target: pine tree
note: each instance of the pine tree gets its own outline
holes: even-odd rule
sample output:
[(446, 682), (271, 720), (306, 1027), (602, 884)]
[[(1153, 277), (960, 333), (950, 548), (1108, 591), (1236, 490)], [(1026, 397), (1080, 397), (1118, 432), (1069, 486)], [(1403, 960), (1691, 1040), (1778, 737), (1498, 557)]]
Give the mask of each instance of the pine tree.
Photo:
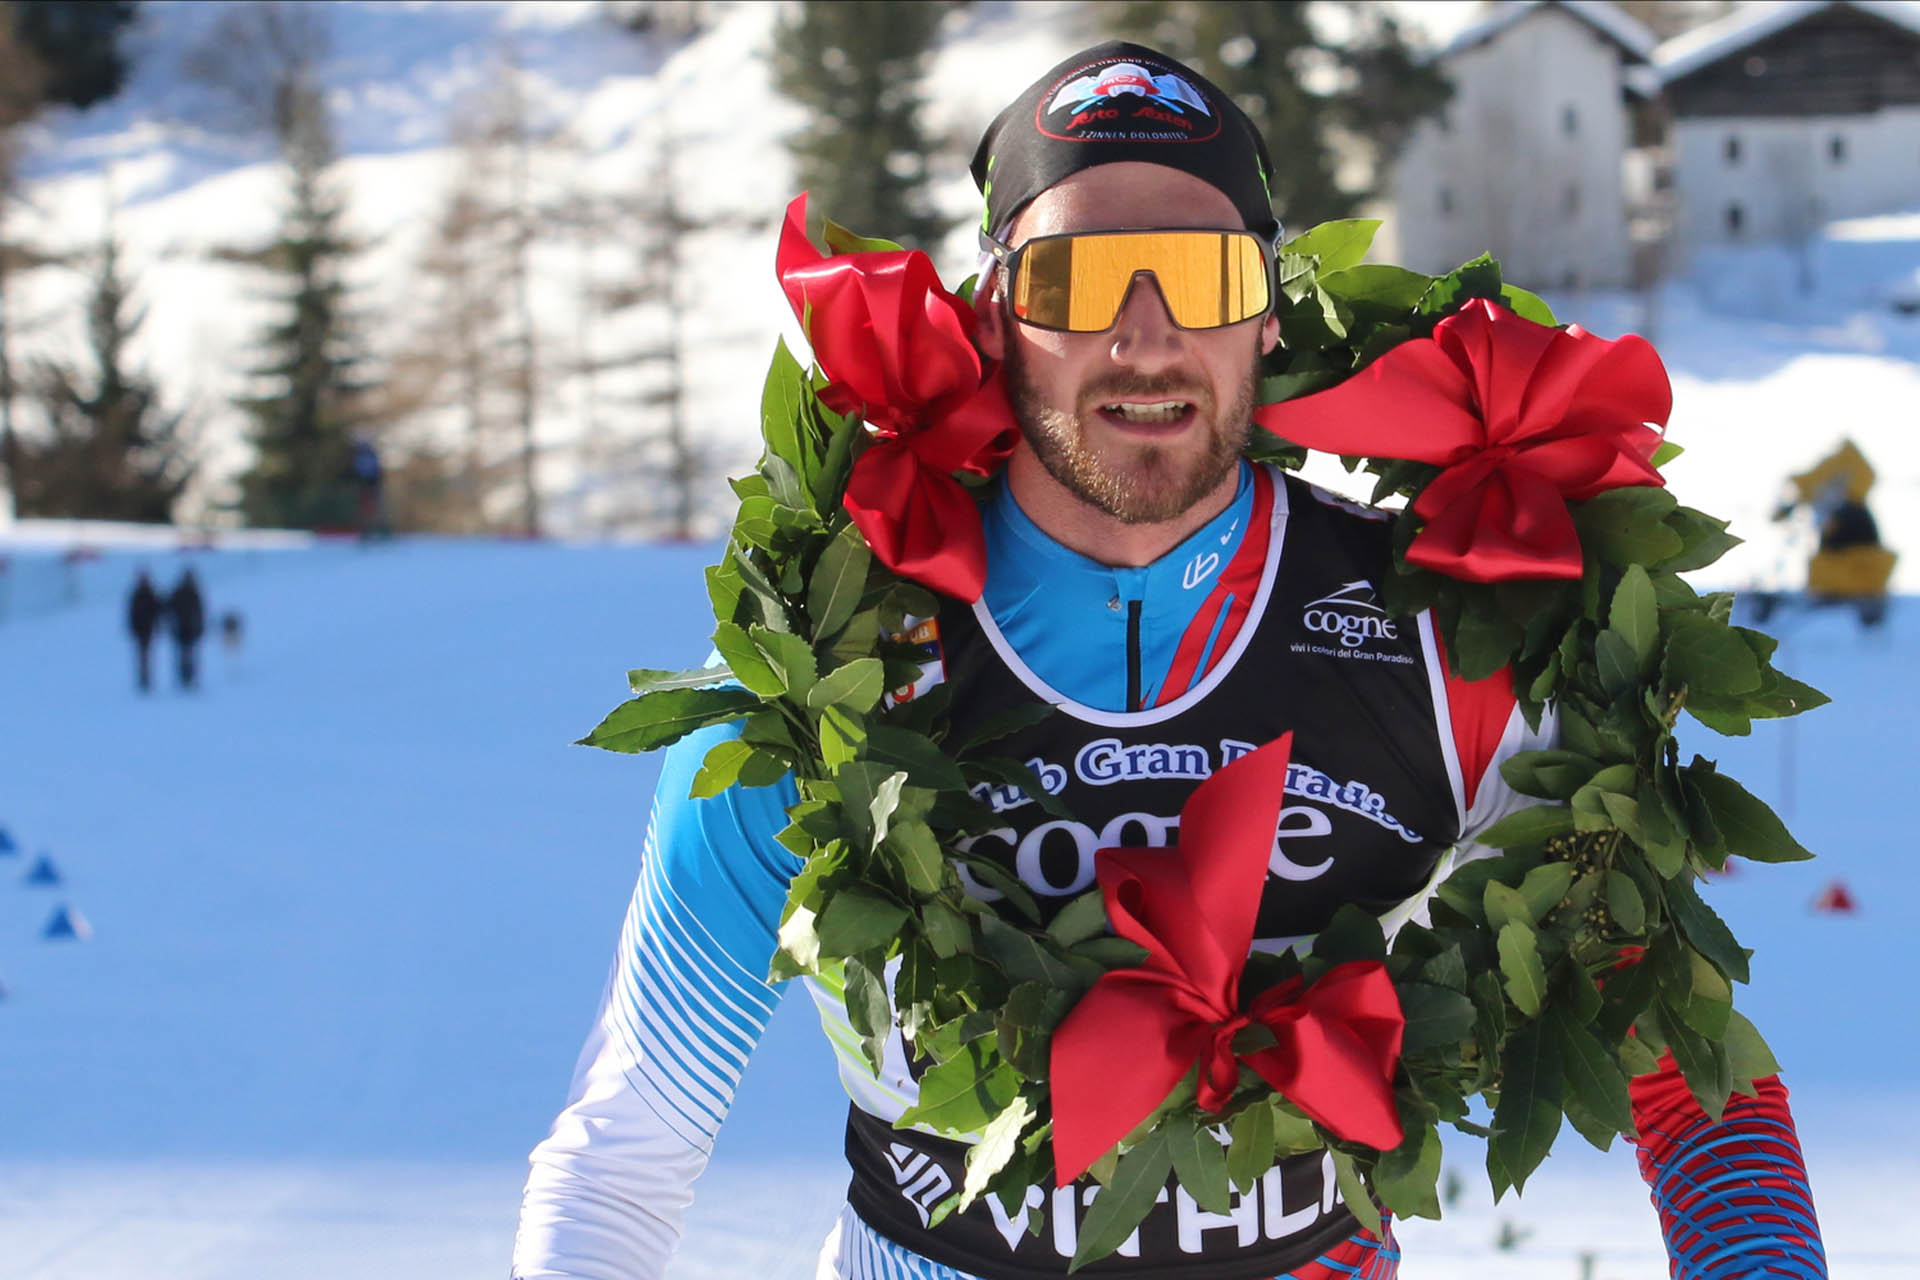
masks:
[(117, 95), (124, 82), (129, 65), (119, 39), (136, 15), (137, 5), (131, 0), (13, 0), (15, 37), (36, 55), (46, 74), (39, 90), (43, 101), (85, 108)]
[(344, 206), (328, 178), (335, 155), (329, 122), (317, 87), (299, 82), (291, 95), (283, 153), (288, 181), (288, 203), (277, 240), (266, 247), (227, 255), (280, 276), (282, 313), (260, 336), (264, 359), (252, 372), (262, 391), (236, 401), (251, 420), (250, 437), (257, 453), (253, 465), (241, 478), (241, 508), (250, 524), (302, 528), (348, 526), (355, 520), (350, 453), (354, 432), (368, 423), (359, 400), (367, 388), (356, 375), (360, 364), (346, 302), (345, 263), (356, 247), (341, 228)]
[(273, 278), (279, 313), (260, 334), (261, 362), (250, 371), (257, 389), (235, 402), (249, 418), (255, 461), (240, 478), (240, 509), (251, 524), (309, 528), (348, 526), (355, 521), (355, 491), (350, 464), (353, 436), (368, 425), (353, 319), (347, 307), (346, 264), (357, 248), (343, 229), (344, 203), (330, 178), (337, 155), (320, 73), (330, 49), (327, 7), (257, 0), (227, 5), (201, 45), (188, 53), (187, 68), (228, 109), (227, 128), (272, 140), (288, 181), (279, 234), (266, 245), (221, 250), (218, 257), (257, 268)]
[(864, 235), (886, 237), (914, 247), (931, 248), (947, 227), (928, 199), (930, 142), (918, 120), (922, 100), (918, 86), (946, 5), (931, 3), (893, 3), (888, 0), (808, 0), (782, 10), (775, 37), (775, 81), (778, 91), (809, 109), (810, 121), (787, 141), (797, 165), (799, 185), (809, 191), (811, 208)]
[[(1229, 94), (1263, 131), (1274, 166), (1270, 187), (1276, 211), (1295, 232), (1327, 219), (1350, 216), (1382, 177), (1415, 122), (1445, 104), (1452, 88), (1436, 68), (1415, 58), (1385, 6), (1350, 2), (1337, 5), (1227, 3), (1223, 0), (1131, 0), (1122, 6), (1096, 8), (1102, 23), (1113, 15), (1118, 33), (1151, 45), (1192, 64)], [(1335, 10), (1345, 31), (1338, 40), (1323, 33), (1333, 26), (1316, 9)]]
[(49, 437), (22, 443), (17, 498), (18, 514), (144, 522), (170, 522), (173, 506), (193, 474), (192, 441), (183, 412), (165, 410), (155, 380), (130, 366), (128, 348), (144, 321), (144, 309), (135, 307), (116, 239), (110, 233), (101, 245), (88, 304), (88, 332), (93, 368), (85, 379), (70, 364), (40, 361), (30, 381), (32, 396), (44, 415)]

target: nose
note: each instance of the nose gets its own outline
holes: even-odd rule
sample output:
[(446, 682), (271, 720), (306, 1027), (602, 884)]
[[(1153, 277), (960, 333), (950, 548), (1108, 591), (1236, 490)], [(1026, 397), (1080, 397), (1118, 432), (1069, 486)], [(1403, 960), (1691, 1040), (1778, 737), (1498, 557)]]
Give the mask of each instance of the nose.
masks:
[(1145, 372), (1152, 372), (1172, 365), (1182, 359), (1186, 334), (1173, 321), (1156, 279), (1151, 273), (1141, 272), (1135, 276), (1112, 330), (1111, 355), (1114, 363)]

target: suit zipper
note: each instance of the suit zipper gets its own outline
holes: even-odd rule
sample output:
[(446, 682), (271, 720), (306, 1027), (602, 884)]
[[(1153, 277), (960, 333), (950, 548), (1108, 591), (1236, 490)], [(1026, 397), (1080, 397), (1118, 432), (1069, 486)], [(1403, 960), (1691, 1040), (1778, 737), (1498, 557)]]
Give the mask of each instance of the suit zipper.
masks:
[(1128, 601), (1127, 652), (1127, 683), (1126, 706), (1129, 711), (1141, 710), (1141, 664), (1140, 623), (1142, 602), (1138, 600)]

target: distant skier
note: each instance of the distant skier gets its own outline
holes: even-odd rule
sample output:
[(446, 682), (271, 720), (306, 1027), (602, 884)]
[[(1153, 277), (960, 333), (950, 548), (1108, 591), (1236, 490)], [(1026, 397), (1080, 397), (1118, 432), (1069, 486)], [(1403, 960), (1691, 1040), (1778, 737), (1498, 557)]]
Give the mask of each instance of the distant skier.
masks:
[(165, 608), (146, 570), (141, 568), (129, 597), (127, 622), (135, 640), (137, 657), (137, 683), (140, 691), (147, 692), (151, 687), (150, 653), (152, 641)]
[(369, 433), (357, 433), (352, 445), (351, 466), (357, 494), (356, 521), (359, 537), (363, 542), (388, 535), (383, 497), (383, 470), (381, 460)]
[(179, 686), (183, 689), (195, 689), (197, 680), (196, 649), (205, 629), (205, 611), (204, 602), (193, 571), (185, 569), (169, 597), (168, 609), (177, 650)]

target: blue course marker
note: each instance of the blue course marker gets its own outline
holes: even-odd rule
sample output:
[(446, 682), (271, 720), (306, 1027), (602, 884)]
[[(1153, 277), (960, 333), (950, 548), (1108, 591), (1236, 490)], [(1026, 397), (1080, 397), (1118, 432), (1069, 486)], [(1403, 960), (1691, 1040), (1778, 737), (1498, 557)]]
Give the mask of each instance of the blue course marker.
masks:
[(36, 861), (23, 882), (32, 886), (57, 886), (63, 882), (63, 878), (48, 855), (43, 853)]
[(84, 940), (91, 936), (91, 928), (81, 914), (63, 904), (57, 908), (42, 933), (43, 940), (56, 940), (65, 939)]

